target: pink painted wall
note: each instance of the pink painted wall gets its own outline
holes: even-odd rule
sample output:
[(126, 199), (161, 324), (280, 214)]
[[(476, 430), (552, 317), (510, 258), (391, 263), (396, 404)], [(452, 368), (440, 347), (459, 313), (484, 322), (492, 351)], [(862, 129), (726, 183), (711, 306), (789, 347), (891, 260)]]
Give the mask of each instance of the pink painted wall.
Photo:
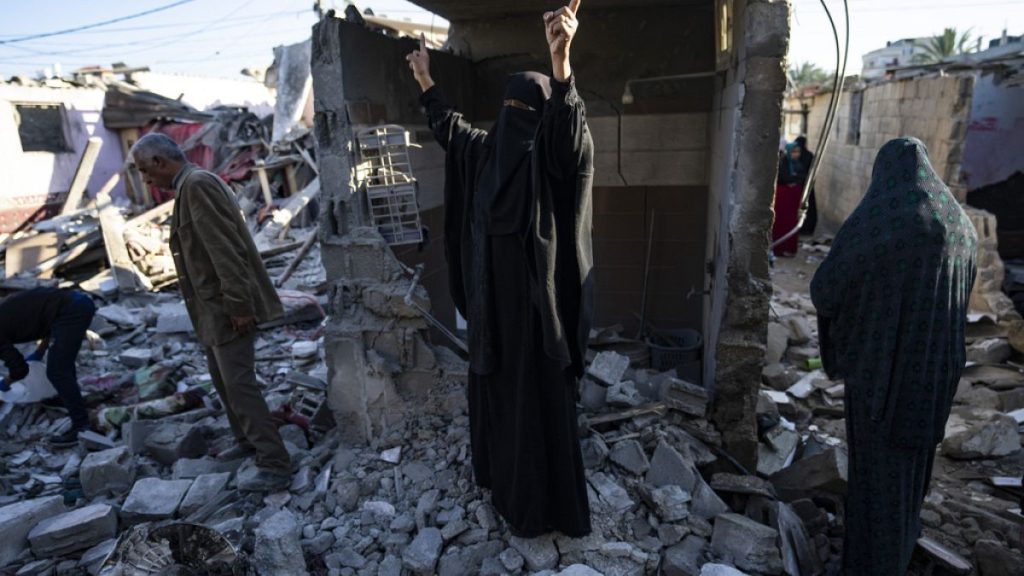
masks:
[(1024, 171), (1024, 86), (1008, 86), (1005, 82), (997, 84), (995, 75), (988, 73), (976, 78), (973, 94), (971, 111), (962, 164), (968, 189), (974, 189), (1005, 180), (1016, 171)]

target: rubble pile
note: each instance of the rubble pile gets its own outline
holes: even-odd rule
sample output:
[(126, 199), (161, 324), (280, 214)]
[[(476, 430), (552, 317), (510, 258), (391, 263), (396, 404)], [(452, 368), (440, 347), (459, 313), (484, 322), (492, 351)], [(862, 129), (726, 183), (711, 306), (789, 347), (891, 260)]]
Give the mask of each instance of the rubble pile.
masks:
[[(1003, 272), (993, 243), (979, 242), (979, 273), (966, 330), (968, 363), (960, 381), (944, 439), (939, 448), (930, 489), (922, 514), (925, 534), (911, 570), (914, 574), (936, 569), (969, 575), (974, 565), (981, 575), (1019, 573), (1022, 557), (1020, 508), (1021, 474), (1024, 464), (1020, 433), (1024, 433), (1024, 369), (1018, 360), (1024, 351), (1015, 346), (1022, 336), (1019, 317), (999, 290)], [(781, 498), (795, 508), (810, 533), (826, 548), (831, 544), (833, 555), (841, 552), (841, 510), (846, 481), (844, 382), (831, 382), (822, 370), (817, 337), (817, 317), (809, 296), (809, 281), (828, 249), (827, 245), (804, 245), (800, 258), (776, 261), (766, 357), (757, 412), (760, 439), (758, 473), (769, 479)]]

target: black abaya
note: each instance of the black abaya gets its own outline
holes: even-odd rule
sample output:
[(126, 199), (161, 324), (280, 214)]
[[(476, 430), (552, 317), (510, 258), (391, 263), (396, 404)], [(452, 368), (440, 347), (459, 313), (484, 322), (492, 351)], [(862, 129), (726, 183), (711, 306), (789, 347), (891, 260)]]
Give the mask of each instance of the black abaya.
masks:
[(878, 153), (868, 194), (839, 230), (829, 254), (815, 274), (810, 293), (819, 316), (819, 335), (824, 366), (830, 377), (845, 379), (849, 459), (844, 571), (847, 576), (904, 574), (920, 530), (919, 512), (928, 487), (936, 444), (942, 440), (953, 397), (966, 360), (964, 329), (975, 272), (976, 232), (954, 197), (932, 169), (924, 145), (916, 139), (892, 139)]
[(513, 76), (504, 95), (535, 110), (506, 105), (490, 133), (474, 129), (444, 102), (436, 87), (421, 96), (436, 138), (446, 151), (445, 240), (453, 300), (468, 323), (470, 358), (469, 402), (473, 464), (476, 483), (491, 490), (493, 504), (517, 536), (531, 537), (555, 530), (571, 536), (583, 536), (590, 532), (589, 505), (576, 423), (575, 384), (582, 366), (581, 335), (589, 332), (590, 302), (590, 198), (592, 175), (592, 144), (582, 105), (572, 82), (547, 84), (548, 78), (529, 73)]

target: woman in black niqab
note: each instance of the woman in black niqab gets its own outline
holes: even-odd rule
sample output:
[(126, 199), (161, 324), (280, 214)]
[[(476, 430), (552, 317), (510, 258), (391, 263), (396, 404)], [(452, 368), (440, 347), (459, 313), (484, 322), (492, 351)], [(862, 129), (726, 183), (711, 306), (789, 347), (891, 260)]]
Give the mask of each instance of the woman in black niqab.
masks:
[[(577, 428), (575, 405), (577, 378), (581, 375), (591, 308), (591, 199), (593, 150), (583, 104), (570, 75), (559, 80), (531, 71), (510, 76), (499, 115), (489, 133), (473, 128), (445, 102), (430, 78), (426, 49), (422, 48), (407, 57), (424, 92), (421, 98), (436, 138), (446, 152), (445, 213), (445, 243), (452, 297), (467, 322), (470, 368), (468, 389), (473, 472), (478, 485), (491, 489), (492, 503), (518, 537), (534, 537), (553, 531), (580, 537), (590, 532), (589, 504)], [(553, 27), (575, 29), (575, 17), (567, 8), (544, 16), (551, 40)], [(567, 52), (563, 68), (552, 48), (554, 71), (567, 70)]]
[(837, 234), (830, 252), (812, 279), (811, 295), (819, 317), (819, 336), (824, 366), (831, 379), (844, 379), (848, 456), (848, 491), (845, 509), (844, 572), (847, 576), (905, 574), (920, 530), (919, 509), (927, 492), (937, 443), (941, 441), (960, 375), (966, 360), (964, 329), (975, 272), (976, 232), (963, 210), (930, 165), (925, 146), (915, 138), (899, 138), (886, 143), (877, 155), (868, 192)]

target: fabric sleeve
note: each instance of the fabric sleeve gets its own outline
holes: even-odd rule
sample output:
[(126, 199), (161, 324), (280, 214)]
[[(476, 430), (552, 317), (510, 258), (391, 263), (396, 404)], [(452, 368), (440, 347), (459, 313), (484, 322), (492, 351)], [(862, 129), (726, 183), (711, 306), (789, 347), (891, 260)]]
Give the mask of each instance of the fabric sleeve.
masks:
[(573, 177), (582, 170), (591, 170), (593, 159), (593, 145), (586, 122), (585, 104), (575, 88), (575, 78), (571, 76), (567, 82), (560, 82), (552, 78), (551, 83), (552, 94), (545, 107), (544, 114), (539, 131), (540, 138), (544, 140), (545, 149), (544, 168), (547, 175), (564, 178)]
[(469, 148), (481, 144), (486, 135), (486, 131), (473, 128), (460, 113), (447, 103), (440, 89), (435, 85), (423, 93), (420, 97), (420, 102), (425, 108), (431, 130), (440, 146), (448, 153), (463, 157), (469, 152)]
[(211, 181), (209, 177), (196, 178), (196, 185), (188, 188), (188, 200), (194, 224), (193, 228), (210, 259), (219, 282), (225, 312), (231, 317), (245, 317), (255, 315), (255, 307), (251, 296), (255, 291), (252, 283), (253, 273), (247, 257), (245, 240), (239, 236), (234, 210), (238, 210), (219, 183)]
[(24, 378), (29, 372), (27, 362), (20, 352), (9, 342), (0, 342), (0, 356), (8, 370), (7, 384), (11, 384)]

